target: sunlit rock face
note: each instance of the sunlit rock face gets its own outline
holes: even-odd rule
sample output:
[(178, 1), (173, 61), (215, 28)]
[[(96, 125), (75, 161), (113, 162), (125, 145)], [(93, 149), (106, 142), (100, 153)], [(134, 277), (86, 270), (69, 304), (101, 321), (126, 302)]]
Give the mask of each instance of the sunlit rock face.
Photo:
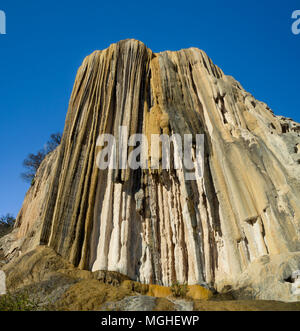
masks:
[[(265, 103), (258, 101), (230, 76), (225, 75), (201, 50), (194, 48), (173, 52), (168, 51), (156, 54), (139, 41), (127, 40), (111, 45), (108, 49), (95, 52), (86, 58), (78, 71), (69, 106), (62, 142), (59, 148), (45, 160), (26, 198), (17, 223), (17, 237), (24, 240), (23, 252), (40, 244), (49, 246), (81, 269), (117, 271), (142, 282), (169, 285), (176, 281), (197, 284), (205, 282), (220, 287), (225, 284), (232, 284), (258, 257), (300, 251), (300, 124), (288, 119), (274, 115)], [(154, 171), (148, 170), (99, 170), (96, 161), (100, 148), (96, 146), (98, 135), (109, 132), (118, 140), (119, 126), (128, 126), (129, 135), (143, 132), (147, 137), (153, 134), (205, 134), (204, 176), (196, 181), (185, 181), (183, 170)]]

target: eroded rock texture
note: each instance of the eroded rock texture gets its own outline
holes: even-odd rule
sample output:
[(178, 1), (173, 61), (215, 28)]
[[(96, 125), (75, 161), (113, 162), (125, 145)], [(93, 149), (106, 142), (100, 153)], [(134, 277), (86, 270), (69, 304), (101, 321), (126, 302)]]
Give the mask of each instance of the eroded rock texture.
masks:
[[(194, 284), (206, 282), (220, 287), (224, 284), (232, 284), (254, 260), (264, 255), (273, 255), (300, 251), (300, 125), (287, 118), (275, 116), (265, 103), (256, 100), (233, 78), (224, 74), (203, 51), (195, 48), (155, 54), (142, 43), (134, 40), (127, 40), (111, 45), (108, 49), (95, 52), (86, 58), (78, 71), (71, 98), (61, 145), (43, 166), (43, 170), (28, 194), (17, 222), (18, 238), (31, 238), (31, 249), (37, 244), (48, 245), (76, 266), (84, 269), (117, 271), (142, 282), (170, 285), (176, 281)], [(99, 134), (110, 133), (117, 137), (120, 125), (129, 127), (129, 134), (142, 133), (148, 136), (154, 133), (205, 134), (205, 161), (203, 179), (196, 181), (184, 181), (184, 171), (98, 170), (96, 160), (99, 149), (96, 145)], [(28, 244), (22, 251), (30, 249)]]

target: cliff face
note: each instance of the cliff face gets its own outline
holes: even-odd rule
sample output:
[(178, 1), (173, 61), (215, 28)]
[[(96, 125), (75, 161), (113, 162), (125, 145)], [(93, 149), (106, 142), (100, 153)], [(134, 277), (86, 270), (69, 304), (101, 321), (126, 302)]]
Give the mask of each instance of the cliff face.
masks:
[[(16, 236), (27, 243), (20, 245), (22, 253), (40, 244), (49, 246), (81, 269), (117, 271), (142, 282), (169, 285), (176, 281), (194, 284), (206, 282), (220, 287), (224, 284), (233, 284), (256, 258), (300, 251), (300, 125), (287, 118), (275, 116), (266, 104), (258, 101), (230, 76), (225, 75), (201, 50), (192, 48), (175, 52), (154, 53), (139, 41), (127, 40), (111, 45), (108, 49), (95, 52), (86, 58), (78, 71), (70, 102), (61, 146), (45, 160), (29, 193), (17, 221)], [(118, 142), (119, 126), (128, 126), (129, 135), (141, 132), (148, 136), (154, 133), (205, 134), (204, 176), (198, 181), (185, 181), (183, 170), (158, 171), (142, 170), (99, 170), (96, 163), (98, 153), (97, 138), (101, 133), (112, 133)]]

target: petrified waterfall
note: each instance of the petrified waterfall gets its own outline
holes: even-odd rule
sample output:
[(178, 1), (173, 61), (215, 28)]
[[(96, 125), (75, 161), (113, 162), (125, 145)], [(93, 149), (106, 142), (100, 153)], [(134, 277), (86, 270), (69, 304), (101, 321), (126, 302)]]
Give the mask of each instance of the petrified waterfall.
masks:
[[(275, 116), (266, 104), (256, 100), (233, 78), (224, 74), (201, 50), (194, 48), (173, 52), (168, 51), (156, 54), (139, 41), (127, 40), (111, 45), (108, 49), (95, 52), (86, 58), (78, 71), (70, 101), (62, 142), (58, 149), (44, 160), (26, 197), (17, 221), (19, 244), (22, 253), (39, 245), (47, 245), (81, 269), (117, 271), (142, 282), (169, 285), (176, 281), (194, 284), (208, 283), (212, 284), (231, 283), (258, 257), (300, 251), (300, 124), (283, 117)], [(186, 182), (183, 170), (138, 170), (124, 169), (99, 170), (96, 161), (99, 150), (97, 139), (101, 133), (110, 133), (118, 140), (119, 126), (127, 126), (129, 135), (141, 132), (148, 137), (152, 134), (205, 134), (204, 176), (199, 180)]]

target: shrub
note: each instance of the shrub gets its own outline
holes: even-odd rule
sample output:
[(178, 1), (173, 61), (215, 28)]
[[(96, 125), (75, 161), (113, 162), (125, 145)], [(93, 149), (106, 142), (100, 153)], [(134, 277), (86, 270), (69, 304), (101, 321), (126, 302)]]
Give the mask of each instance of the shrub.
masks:
[(178, 297), (185, 298), (188, 292), (188, 287), (186, 283), (182, 284), (180, 284), (177, 282), (171, 285), (171, 291), (174, 297)]
[(12, 227), (14, 226), (15, 221), (15, 217), (11, 214), (7, 213), (9, 214), (4, 215), (0, 217), (0, 224), (5, 225)]
[(0, 238), (5, 235), (11, 232), (14, 226), (15, 221), (15, 217), (12, 216), (14, 215), (8, 214), (7, 215), (1, 216), (0, 219)]
[(28, 293), (24, 292), (24, 293), (11, 294), (9, 293), (5, 295), (0, 296), (0, 311), (34, 311), (38, 310), (38, 303), (35, 302), (30, 299)]
[(30, 153), (27, 157), (23, 162), (23, 167), (25, 168), (25, 172), (20, 175), (23, 179), (23, 180), (29, 183), (34, 184), (34, 179), (37, 171), (40, 165), (46, 156), (48, 154), (55, 150), (60, 144), (61, 142), (62, 137), (61, 133), (55, 133), (50, 136), (50, 138), (43, 149), (39, 150), (36, 154)]

